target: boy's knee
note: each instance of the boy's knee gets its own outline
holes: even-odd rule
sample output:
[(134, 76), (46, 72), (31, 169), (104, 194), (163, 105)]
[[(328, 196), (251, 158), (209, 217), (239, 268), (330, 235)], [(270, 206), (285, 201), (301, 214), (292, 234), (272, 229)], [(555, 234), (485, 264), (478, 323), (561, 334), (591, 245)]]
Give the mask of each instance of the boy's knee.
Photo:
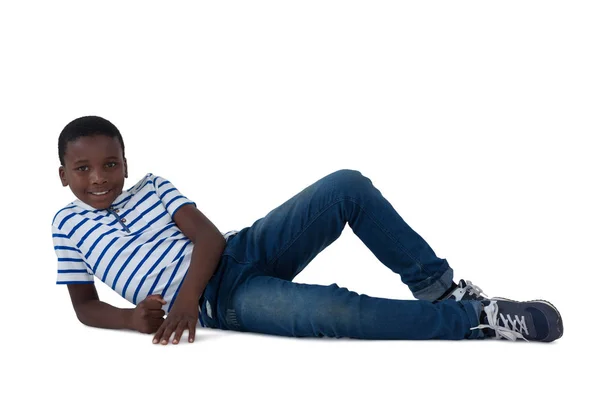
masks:
[(357, 190), (360, 190), (365, 187), (370, 185), (371, 181), (366, 177), (358, 170), (346, 169), (341, 169), (331, 174), (330, 177), (334, 183), (334, 185), (342, 191), (346, 193), (353, 192)]

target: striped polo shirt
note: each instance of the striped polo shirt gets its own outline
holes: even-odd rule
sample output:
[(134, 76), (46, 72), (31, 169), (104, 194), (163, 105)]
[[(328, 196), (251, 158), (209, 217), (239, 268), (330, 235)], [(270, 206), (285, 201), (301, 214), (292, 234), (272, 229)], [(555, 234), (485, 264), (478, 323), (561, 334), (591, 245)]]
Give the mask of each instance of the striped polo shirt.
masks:
[[(52, 235), (58, 262), (57, 284), (94, 283), (94, 275), (127, 300), (136, 305), (151, 294), (160, 294), (168, 303), (162, 307), (167, 312), (171, 309), (188, 269), (192, 254), (193, 244), (174, 223), (173, 216), (184, 204), (195, 204), (183, 195), (167, 180), (148, 173), (144, 178), (128, 190), (122, 192), (108, 209), (98, 210), (77, 199), (58, 212), (52, 221)], [(221, 232), (226, 240), (238, 232), (234, 230), (226, 233)]]

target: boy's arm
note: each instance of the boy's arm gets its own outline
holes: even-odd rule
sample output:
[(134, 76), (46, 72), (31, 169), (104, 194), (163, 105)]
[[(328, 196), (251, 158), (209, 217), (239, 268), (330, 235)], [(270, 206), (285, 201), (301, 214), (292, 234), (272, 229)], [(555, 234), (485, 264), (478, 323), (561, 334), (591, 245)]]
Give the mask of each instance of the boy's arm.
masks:
[(158, 295), (151, 295), (138, 304), (137, 308), (129, 309), (124, 309), (118, 308), (104, 302), (100, 301), (94, 283), (90, 284), (67, 284), (73, 307), (80, 322), (86, 325), (100, 328), (117, 329), (129, 329), (138, 331), (144, 333), (153, 333), (159, 328), (163, 321), (165, 312), (160, 308), (166, 302)]
[(179, 293), (167, 318), (154, 337), (153, 343), (167, 344), (172, 334), (174, 333), (173, 340), (174, 345), (179, 342), (184, 330), (189, 330), (188, 340), (193, 343), (195, 336), (195, 330), (198, 317), (198, 301), (207, 284), (215, 271), (225, 247), (225, 239), (215, 225), (200, 211), (192, 204), (185, 204), (174, 214), (173, 218), (176, 224), (185, 236), (189, 238), (194, 244), (190, 264), (186, 275), (182, 283)]

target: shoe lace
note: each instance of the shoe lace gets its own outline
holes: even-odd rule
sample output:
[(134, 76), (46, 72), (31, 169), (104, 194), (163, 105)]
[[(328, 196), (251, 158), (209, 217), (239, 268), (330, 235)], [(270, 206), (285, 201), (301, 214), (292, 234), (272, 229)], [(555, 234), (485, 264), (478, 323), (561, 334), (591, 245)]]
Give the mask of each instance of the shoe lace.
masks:
[(482, 290), (482, 289), (472, 283), (472, 282), (467, 280), (465, 283), (466, 283), (465, 289), (472, 295), (488, 297)]
[[(505, 338), (512, 341), (516, 341), (518, 339), (522, 339), (528, 341), (523, 335), (523, 332), (528, 335), (528, 331), (524, 316), (520, 316), (515, 315), (513, 320), (510, 315), (505, 315), (499, 312), (499, 308), (496, 301), (491, 301), (490, 304), (484, 307), (488, 321), (488, 325), (482, 324), (470, 330), (488, 328), (495, 330), (496, 335), (496, 339)], [(504, 326), (499, 325), (499, 319), (501, 319)]]

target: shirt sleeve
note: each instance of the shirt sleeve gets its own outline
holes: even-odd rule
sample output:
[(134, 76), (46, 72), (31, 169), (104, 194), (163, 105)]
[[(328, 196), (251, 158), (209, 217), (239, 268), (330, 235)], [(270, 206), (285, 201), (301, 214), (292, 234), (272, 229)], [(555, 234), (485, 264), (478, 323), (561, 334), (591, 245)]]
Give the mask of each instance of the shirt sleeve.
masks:
[(53, 225), (52, 228), (52, 235), (55, 252), (57, 256), (58, 265), (57, 276), (57, 284), (65, 284), (94, 283), (94, 276), (90, 266), (86, 263), (80, 250), (75, 245), (69, 237)]
[(190, 200), (178, 191), (171, 182), (159, 176), (155, 176), (153, 180), (154, 187), (156, 192), (170, 216), (173, 217), (179, 208), (186, 204), (192, 204), (196, 207), (196, 203)]

